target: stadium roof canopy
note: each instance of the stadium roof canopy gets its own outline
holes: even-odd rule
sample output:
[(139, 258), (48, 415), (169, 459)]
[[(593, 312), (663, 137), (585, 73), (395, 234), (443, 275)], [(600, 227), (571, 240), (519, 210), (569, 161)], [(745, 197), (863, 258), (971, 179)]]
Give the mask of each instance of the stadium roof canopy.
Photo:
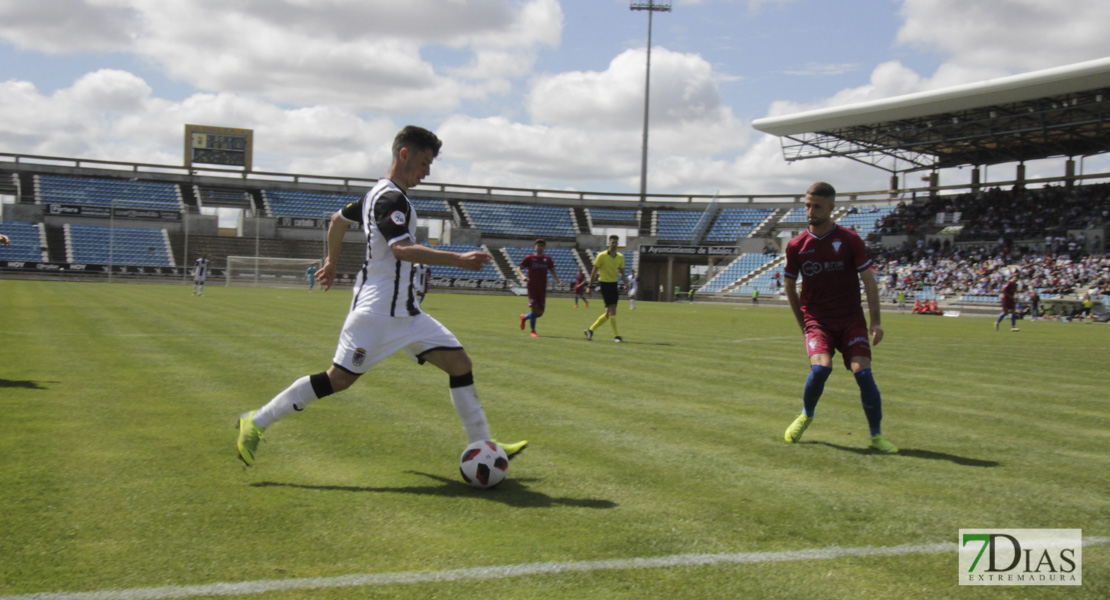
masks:
[(947, 168), (965, 165), (988, 165), (1062, 156), (1071, 157), (1092, 155), (1110, 151), (1110, 57), (1041, 71), (875, 101), (755, 120), (752, 125), (758, 130), (780, 137), (786, 161), (838, 156), (850, 158), (893, 173)]

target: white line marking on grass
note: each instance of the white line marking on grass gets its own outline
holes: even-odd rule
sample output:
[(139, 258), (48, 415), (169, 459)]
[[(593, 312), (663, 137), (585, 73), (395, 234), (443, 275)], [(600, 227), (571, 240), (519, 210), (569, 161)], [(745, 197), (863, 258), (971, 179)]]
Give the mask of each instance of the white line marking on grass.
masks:
[(799, 336), (793, 335), (789, 336), (780, 336), (757, 338), (751, 338), (728, 340), (727, 343), (739, 343), (760, 342), (767, 341), (790, 340), (797, 340)]
[[(417, 571), (278, 580), (269, 580), (184, 586), (172, 586), (86, 592), (60, 592), (7, 596), (0, 596), (0, 600), (155, 600), (201, 596), (219, 596), (257, 594), (307, 589), (327, 589), (494, 579), (563, 573), (733, 564), (767, 563), (918, 554), (957, 553), (958, 545), (953, 543), (911, 544), (888, 547), (843, 548), (839, 547), (793, 551), (715, 554), (684, 554), (659, 557), (592, 561), (549, 562), (431, 571)], [(1092, 537), (1084, 539), (1084, 546), (1109, 543), (1110, 537)]]

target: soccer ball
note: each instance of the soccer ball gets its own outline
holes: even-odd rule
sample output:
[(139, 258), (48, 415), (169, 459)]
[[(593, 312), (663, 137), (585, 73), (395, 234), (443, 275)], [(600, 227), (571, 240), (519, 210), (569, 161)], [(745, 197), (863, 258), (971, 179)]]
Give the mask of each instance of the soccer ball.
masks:
[(473, 487), (484, 489), (496, 486), (505, 478), (508, 466), (508, 458), (504, 450), (494, 442), (488, 441), (479, 441), (468, 445), (460, 457), (460, 472), (463, 479)]

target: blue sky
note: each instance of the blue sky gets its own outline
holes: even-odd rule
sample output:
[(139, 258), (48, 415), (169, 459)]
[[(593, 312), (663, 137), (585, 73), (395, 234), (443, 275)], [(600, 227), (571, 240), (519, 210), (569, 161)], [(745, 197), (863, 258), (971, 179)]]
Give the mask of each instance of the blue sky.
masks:
[[(630, 10), (628, 0), (239, 0), (41, 0), (0, 2), (0, 152), (181, 164), (184, 123), (255, 129), (257, 170), (376, 177), (385, 171), (391, 137), (404, 124), (417, 123), (439, 132), (446, 142), (429, 181), (607, 192), (638, 192), (647, 12)], [(829, 180), (845, 191), (885, 188), (889, 174), (848, 160), (826, 159), (786, 164), (776, 139), (751, 129), (752, 119), (890, 97), (1110, 56), (1110, 4), (1078, 0), (858, 0), (850, 3), (821, 0), (672, 0), (672, 12), (654, 13), (649, 191), (661, 193), (797, 193), (815, 179)], [(1029, 177), (1062, 173), (1061, 160), (1028, 165)], [(969, 178), (966, 171), (941, 174), (942, 183), (959, 183)], [(1006, 179), (1013, 167), (990, 168), (987, 178)]]

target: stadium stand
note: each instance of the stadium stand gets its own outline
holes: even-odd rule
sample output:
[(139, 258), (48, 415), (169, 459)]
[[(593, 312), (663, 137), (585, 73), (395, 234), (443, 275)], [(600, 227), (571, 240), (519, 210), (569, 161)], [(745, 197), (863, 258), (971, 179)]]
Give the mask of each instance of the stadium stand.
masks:
[(588, 212), (592, 221), (596, 223), (634, 225), (638, 225), (639, 219), (636, 209), (589, 208)]
[(791, 224), (795, 223), (800, 224), (807, 224), (807, 219), (805, 209), (804, 207), (793, 207), (778, 221), (782, 224)]
[(749, 236), (753, 230), (772, 214), (774, 210), (768, 209), (740, 208), (724, 208), (720, 212), (711, 228), (705, 236), (704, 241), (711, 243), (716, 242), (732, 242)]
[(410, 198), (414, 208), (417, 212), (418, 216), (422, 216), (432, 214), (450, 214), (450, 208), (448, 202), (444, 200), (434, 199)]
[(10, 246), (6, 247), (0, 245), (0, 260), (11, 261), (46, 261), (48, 255), (45, 235), (42, 224), (34, 224), (22, 222), (0, 222), (0, 232), (10, 238)]
[(473, 226), (482, 231), (483, 235), (510, 237), (542, 237), (548, 239), (575, 239), (576, 232), (570, 209), (557, 206), (534, 206), (494, 203), (475, 201), (465, 201), (460, 204)]
[(263, 190), (262, 194), (269, 214), (275, 217), (288, 217), (321, 219), (328, 218), (334, 213), (350, 203), (360, 199), (362, 195), (354, 194), (332, 194), (316, 192), (302, 192), (286, 190)]
[(221, 206), (240, 207), (247, 208), (251, 206), (251, 198), (248, 192), (241, 190), (235, 190), (205, 187), (201, 186), (194, 186), (194, 192), (199, 200), (201, 205), (208, 206)]
[(781, 278), (777, 280), (773, 277), (775, 270), (771, 270), (760, 274), (749, 281), (744, 285), (738, 287), (732, 290), (732, 293), (745, 297), (751, 297), (753, 290), (758, 289), (760, 296), (772, 296), (781, 292), (782, 288), (781, 283)]
[(740, 255), (701, 287), (700, 292), (705, 293), (714, 293), (719, 292), (730, 285), (746, 277), (775, 258), (771, 255), (748, 253)]
[(837, 224), (853, 229), (862, 238), (866, 240), (871, 233), (877, 230), (883, 220), (896, 209), (896, 205), (886, 205), (888, 206), (849, 207), (846, 212), (837, 217)]
[(113, 229), (107, 226), (68, 224), (65, 227), (68, 250), (67, 255), (69, 262), (148, 266), (174, 266), (168, 235), (164, 229), (120, 228)]
[(50, 175), (37, 175), (36, 180), (36, 196), (42, 205), (59, 204), (101, 208), (109, 208), (114, 204), (120, 208), (182, 211), (183, 205), (177, 185), (168, 183)]
[(659, 241), (676, 242), (690, 242), (696, 227), (703, 213), (698, 211), (662, 210), (656, 211), (655, 235)]

